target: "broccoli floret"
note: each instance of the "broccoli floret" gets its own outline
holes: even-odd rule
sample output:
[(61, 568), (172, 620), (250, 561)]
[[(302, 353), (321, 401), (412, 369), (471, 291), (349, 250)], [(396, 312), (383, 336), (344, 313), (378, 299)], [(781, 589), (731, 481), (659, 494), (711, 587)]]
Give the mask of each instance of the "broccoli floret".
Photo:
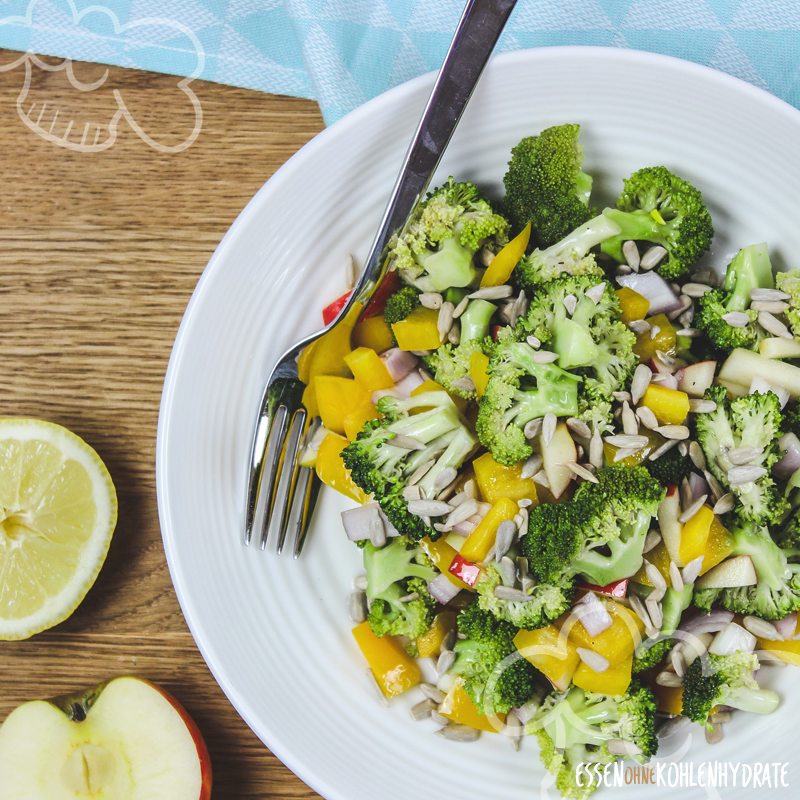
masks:
[(450, 393), (468, 400), (476, 399), (476, 390), (469, 388), (465, 388), (463, 381), (470, 376), (470, 367), (473, 353), (477, 352), (490, 355), (494, 348), (494, 344), (490, 337), (475, 339), (464, 341), (457, 345), (446, 343), (435, 350), (432, 355), (425, 358), (426, 367), (433, 373), (435, 381), (442, 386)]
[(506, 621), (517, 627), (531, 630), (543, 627), (570, 609), (575, 590), (574, 581), (568, 581), (562, 586), (543, 583), (538, 583), (529, 590), (529, 600), (519, 601), (509, 601), (498, 598), (495, 594), (495, 589), (502, 584), (502, 579), (493, 562), (476, 585), (480, 607), (494, 615), (498, 619)]
[(662, 662), (675, 643), (674, 639), (667, 637), (654, 640), (647, 640), (638, 647), (634, 654), (632, 670), (633, 674), (644, 672), (657, 666)]
[[(507, 622), (497, 619), (490, 613), (482, 609), (474, 600), (457, 618), (458, 631), (467, 637), (455, 644), (456, 659), (450, 672), (464, 676), (465, 682), (464, 688), (472, 700), (479, 712), (505, 713), (526, 703), (536, 691), (538, 673), (526, 659), (518, 658), (507, 664), (502, 662), (516, 651), (513, 641), (518, 629)], [(491, 699), (486, 697), (487, 687), (491, 692)]]
[(623, 244), (629, 239), (663, 246), (667, 251), (667, 257), (656, 269), (665, 279), (674, 280), (688, 273), (691, 267), (710, 246), (714, 233), (711, 219), (698, 190), (686, 181), (676, 176), (663, 166), (640, 169), (624, 182), (624, 189), (617, 202), (616, 209), (605, 209), (603, 213), (621, 227), (620, 233), (602, 242), (601, 249), (620, 263), (624, 263)]
[(777, 288), (789, 295), (788, 301), (790, 308), (786, 313), (795, 338), (800, 340), (800, 269), (795, 269), (786, 273), (778, 273), (775, 277)]
[(756, 571), (757, 581), (756, 585), (695, 592), (694, 604), (707, 611), (714, 602), (735, 613), (757, 616), (766, 619), (780, 619), (791, 613), (800, 609), (800, 564), (789, 562), (789, 558), (796, 558), (799, 552), (795, 549), (782, 549), (771, 537), (766, 527), (758, 527), (752, 522), (731, 529), (733, 539), (733, 556), (746, 555), (751, 558)]
[[(756, 325), (757, 312), (750, 309), (750, 292), (757, 288), (773, 288), (774, 280), (767, 245), (764, 243), (743, 248), (733, 259), (727, 269), (724, 288), (714, 289), (698, 299), (699, 308), (695, 320), (696, 326), (704, 331), (715, 348), (728, 353), (737, 348), (756, 349), (763, 335), (760, 328)], [(745, 326), (733, 327), (722, 317), (731, 312), (740, 312), (746, 314), (750, 320)]]
[(497, 248), (507, 243), (508, 221), (496, 213), (474, 184), (466, 182), (455, 182), (451, 177), (443, 186), (430, 193), (419, 206), (403, 232), (391, 240), (389, 258), (403, 279), (422, 290), (439, 292), (452, 287), (466, 287), (476, 279), (477, 271), (472, 258), (487, 239)]
[(792, 408), (787, 409), (784, 415), (782, 430), (783, 433), (793, 433), (800, 438), (800, 405), (795, 404)]
[(623, 696), (613, 696), (587, 692), (575, 686), (566, 693), (554, 692), (546, 698), (533, 718), (525, 727), (526, 734), (537, 734), (542, 762), (549, 771), (556, 776), (556, 788), (564, 797), (585, 798), (596, 788), (597, 782), (589, 786), (586, 774), (582, 776), (582, 786), (577, 785), (576, 772), (578, 764), (611, 763), (619, 758), (608, 752), (608, 742), (613, 739), (620, 739), (636, 746), (640, 752), (632, 757), (640, 763), (644, 763), (658, 751), (658, 741), (655, 734), (655, 717), (656, 703), (652, 693), (634, 678)]
[(405, 319), (420, 305), (419, 298), (420, 290), (412, 286), (404, 286), (388, 298), (384, 311), (384, 318), (386, 322), (390, 326)]
[(651, 522), (666, 491), (644, 468), (615, 465), (597, 470), (598, 483), (586, 482), (579, 486), (572, 499), (558, 504), (544, 504), (531, 509), (529, 517), (529, 532), (522, 540), (522, 551), (539, 580), (559, 586), (580, 573), (594, 584), (602, 586), (634, 574), (643, 564), (642, 549)]
[(726, 656), (706, 654), (694, 660), (689, 666), (683, 679), (682, 714), (708, 728), (712, 727), (709, 718), (714, 705), (726, 705), (749, 712), (764, 714), (772, 713), (779, 705), (779, 697), (774, 691), (760, 688), (751, 673), (760, 667), (756, 654), (738, 652)]
[(537, 136), (526, 137), (512, 149), (508, 170), (504, 177), (505, 191), (504, 208), (517, 231), (531, 223), (533, 241), (544, 247), (551, 245), (594, 215), (588, 204), (592, 183), (591, 177), (582, 171), (583, 148), (578, 142), (580, 128), (579, 124), (565, 124), (546, 129)]
[[(388, 396), (380, 399), (377, 408), (384, 418), (367, 422), (356, 439), (342, 451), (342, 458), (354, 481), (365, 493), (373, 495), (395, 528), (417, 540), (427, 535), (434, 541), (442, 535), (420, 517), (408, 512), (408, 503), (403, 494), (407, 478), (422, 465), (427, 463), (436, 451), (444, 451), (419, 483), (426, 496), (435, 496), (434, 481), (448, 467), (459, 468), (478, 444), (447, 392), (426, 392), (402, 401)], [(394, 445), (390, 442), (397, 434), (417, 441), (423, 449), (413, 449)], [(428, 409), (416, 414), (408, 415), (419, 407)]]
[[(729, 401), (724, 387), (712, 386), (704, 396), (717, 403), (716, 411), (696, 415), (697, 439), (704, 451), (709, 468), (720, 484), (733, 494), (737, 502), (734, 513), (742, 519), (761, 524), (778, 522), (786, 510), (786, 501), (770, 474), (772, 467), (780, 458), (780, 449), (777, 442), (782, 421), (779, 398), (773, 393), (751, 394)], [(755, 481), (731, 485), (728, 480), (728, 472), (735, 467), (728, 457), (728, 451), (741, 447), (761, 448), (761, 452), (753, 456), (748, 465), (765, 469), (764, 474)]]
[(532, 455), (532, 448), (522, 430), (528, 422), (551, 412), (559, 416), (575, 416), (578, 411), (578, 386), (582, 379), (552, 364), (540, 364), (535, 361), (535, 351), (528, 343), (514, 341), (511, 335), (504, 335), (498, 340), (489, 367), (489, 380), (484, 394), (480, 399), (476, 430), (480, 442), (489, 449), (497, 462), (509, 466)]
[(646, 460), (643, 464), (650, 474), (664, 486), (675, 485), (679, 486), (684, 478), (688, 478), (695, 469), (690, 457), (681, 455), (678, 448), (673, 448), (654, 461)]
[(712, 609), (723, 589), (714, 588), (716, 589), (699, 589), (694, 591), (692, 600), (692, 604), (701, 611), (708, 614)]
[(569, 233), (562, 239), (544, 250), (536, 249), (520, 260), (512, 275), (512, 280), (530, 296), (534, 295), (538, 290), (540, 285), (564, 275), (604, 277), (604, 271), (596, 262), (594, 255), (589, 252), (595, 246), (618, 233), (620, 229), (618, 225), (603, 215), (599, 215)]

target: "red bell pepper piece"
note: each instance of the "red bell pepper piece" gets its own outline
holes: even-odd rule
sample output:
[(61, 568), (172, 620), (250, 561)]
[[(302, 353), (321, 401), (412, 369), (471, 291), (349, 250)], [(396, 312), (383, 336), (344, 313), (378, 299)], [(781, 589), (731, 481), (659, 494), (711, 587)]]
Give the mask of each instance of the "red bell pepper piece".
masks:
[(481, 572), (480, 567), (464, 558), (461, 554), (456, 554), (449, 568), (450, 573), (471, 587), (475, 585)]
[(601, 587), (596, 585), (585, 582), (581, 582), (578, 587), (580, 589), (606, 595), (611, 597), (622, 598), (626, 597), (627, 587), (629, 579), (625, 578)]
[[(388, 272), (361, 315), (362, 320), (381, 314), (385, 308), (388, 298), (400, 288), (401, 282), (396, 272)], [(336, 317), (344, 306), (350, 295), (349, 291), (323, 309), (322, 314), (324, 326), (330, 324)]]

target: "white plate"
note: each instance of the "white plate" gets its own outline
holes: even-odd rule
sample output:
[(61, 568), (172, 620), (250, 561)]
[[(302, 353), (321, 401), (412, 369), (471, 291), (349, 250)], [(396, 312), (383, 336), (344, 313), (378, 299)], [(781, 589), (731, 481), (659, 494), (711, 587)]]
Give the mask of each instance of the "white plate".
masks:
[[(241, 546), (245, 475), (254, 411), (270, 367), (288, 344), (320, 326), (320, 309), (344, 291), (344, 265), (348, 252), (363, 260), (433, 80), (429, 74), (381, 95), (323, 132), (292, 159), (257, 193), (223, 239), (197, 286), (179, 330), (166, 377), (158, 427), (157, 478), (160, 518), (168, 563), (182, 609), (203, 656), (232, 703), (264, 743), (302, 779), (329, 800), (387, 800), (391, 798), (486, 797), (525, 800), (537, 795), (543, 772), (533, 740), (517, 755), (502, 737), (486, 735), (476, 744), (455, 744), (433, 736), (433, 722), (413, 723), (404, 709), (413, 698), (399, 698), (388, 712), (377, 700), (365, 676), (366, 665), (350, 633), (345, 600), (360, 566), (359, 551), (346, 541), (337, 515), (348, 501), (324, 490), (306, 552), (300, 561)], [(620, 49), (556, 48), (502, 54), (492, 61), (447, 152), (438, 176), (473, 180), (497, 197), (511, 146), (524, 136), (561, 122), (580, 122), (587, 168), (595, 177), (597, 204), (614, 200), (623, 178), (639, 167), (663, 164), (701, 188), (718, 230), (709, 262), (720, 268), (740, 246), (768, 239), (776, 265), (800, 266), (793, 254), (800, 252), (800, 112), (764, 92), (717, 72), (671, 58)], [(771, 717), (739, 715), (722, 744), (709, 748), (695, 726), (692, 760), (790, 762), (800, 694), (784, 691), (783, 707)], [(631, 786), (602, 790), (603, 796), (657, 799), (674, 789)], [(789, 670), (766, 670), (766, 680), (786, 689), (797, 677)], [(748, 795), (752, 790), (727, 788), (725, 798)], [(791, 789), (772, 789), (772, 796), (787, 796)]]

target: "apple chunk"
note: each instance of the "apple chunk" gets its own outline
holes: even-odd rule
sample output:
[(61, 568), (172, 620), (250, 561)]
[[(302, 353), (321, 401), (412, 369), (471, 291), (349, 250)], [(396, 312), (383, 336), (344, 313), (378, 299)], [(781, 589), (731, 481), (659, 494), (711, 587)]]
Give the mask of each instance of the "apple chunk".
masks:
[(121, 677), (81, 693), (48, 701), (34, 701), (23, 704), (11, 713), (0, 728), (0, 771), (2, 800), (66, 800), (84, 796), (115, 800), (149, 800), (154, 797), (175, 800), (209, 800), (211, 792), (211, 771), (208, 751), (197, 727), (177, 701), (156, 685), (134, 677)]
[(695, 585), (697, 589), (726, 588), (757, 585), (757, 574), (751, 558), (747, 554), (726, 559), (697, 580)]
[(703, 397), (704, 393), (712, 384), (714, 379), (717, 361), (705, 361), (687, 366), (680, 371), (678, 389), (693, 397)]
[(538, 435), (538, 448), (543, 460), (543, 467), (549, 483), (551, 492), (555, 499), (559, 499), (575, 475), (565, 464), (577, 461), (577, 452), (575, 444), (565, 423), (561, 422), (556, 425), (555, 432), (549, 444), (545, 444), (543, 434)]

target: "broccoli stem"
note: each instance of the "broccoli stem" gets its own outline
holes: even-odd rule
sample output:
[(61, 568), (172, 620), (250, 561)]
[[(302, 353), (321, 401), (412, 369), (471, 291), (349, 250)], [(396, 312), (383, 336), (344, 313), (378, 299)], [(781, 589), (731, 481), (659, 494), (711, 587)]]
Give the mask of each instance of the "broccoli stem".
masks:
[(492, 303), (482, 299), (475, 299), (470, 302), (460, 318), (460, 342), (485, 338), (489, 332), (490, 321), (496, 310), (496, 306)]
[(450, 287), (445, 294), (445, 301), (453, 303), (454, 306), (458, 306), (461, 301), (470, 293), (470, 289), (459, 287)]
[(774, 591), (779, 591), (784, 588), (787, 571), (787, 559), (784, 553), (763, 528), (759, 529), (752, 524), (748, 524), (740, 529), (733, 530), (734, 542), (734, 554), (739, 555), (748, 555), (752, 559), (756, 572), (759, 584), (765, 584)]
[(665, 225), (660, 223), (646, 211), (642, 210), (627, 212), (612, 208), (608, 208), (603, 211), (603, 215), (618, 226), (620, 230), (618, 234), (608, 238), (601, 242), (601, 250), (622, 264), (625, 260), (622, 250), (624, 242), (630, 240), (643, 240), (653, 242), (659, 241), (666, 232)]
[(550, 247), (540, 252), (542, 259), (557, 258), (569, 251), (575, 251), (579, 257), (584, 256), (593, 247), (614, 236), (618, 235), (621, 231), (620, 225), (603, 213), (580, 226)]
[(693, 585), (684, 585), (682, 592), (676, 592), (670, 585), (662, 602), (662, 608), (663, 618), (660, 632), (662, 635), (669, 636), (673, 634), (680, 623), (682, 613), (689, 607), (693, 596)]
[(427, 497), (433, 497), (436, 492), (434, 485), (437, 478), (445, 469), (452, 467), (457, 470), (477, 445), (478, 441), (467, 428), (460, 426), (452, 440), (445, 451), (433, 466), (419, 483), (420, 488), (424, 491)]
[(780, 702), (780, 697), (775, 691), (761, 688), (755, 689), (748, 687), (742, 687), (729, 695), (724, 699), (724, 704), (750, 713), (769, 714), (776, 710)]
[(750, 307), (750, 293), (753, 288), (774, 288), (774, 277), (766, 242), (742, 248), (732, 260), (727, 269), (724, 289), (732, 294), (726, 304), (727, 311), (743, 311)]

